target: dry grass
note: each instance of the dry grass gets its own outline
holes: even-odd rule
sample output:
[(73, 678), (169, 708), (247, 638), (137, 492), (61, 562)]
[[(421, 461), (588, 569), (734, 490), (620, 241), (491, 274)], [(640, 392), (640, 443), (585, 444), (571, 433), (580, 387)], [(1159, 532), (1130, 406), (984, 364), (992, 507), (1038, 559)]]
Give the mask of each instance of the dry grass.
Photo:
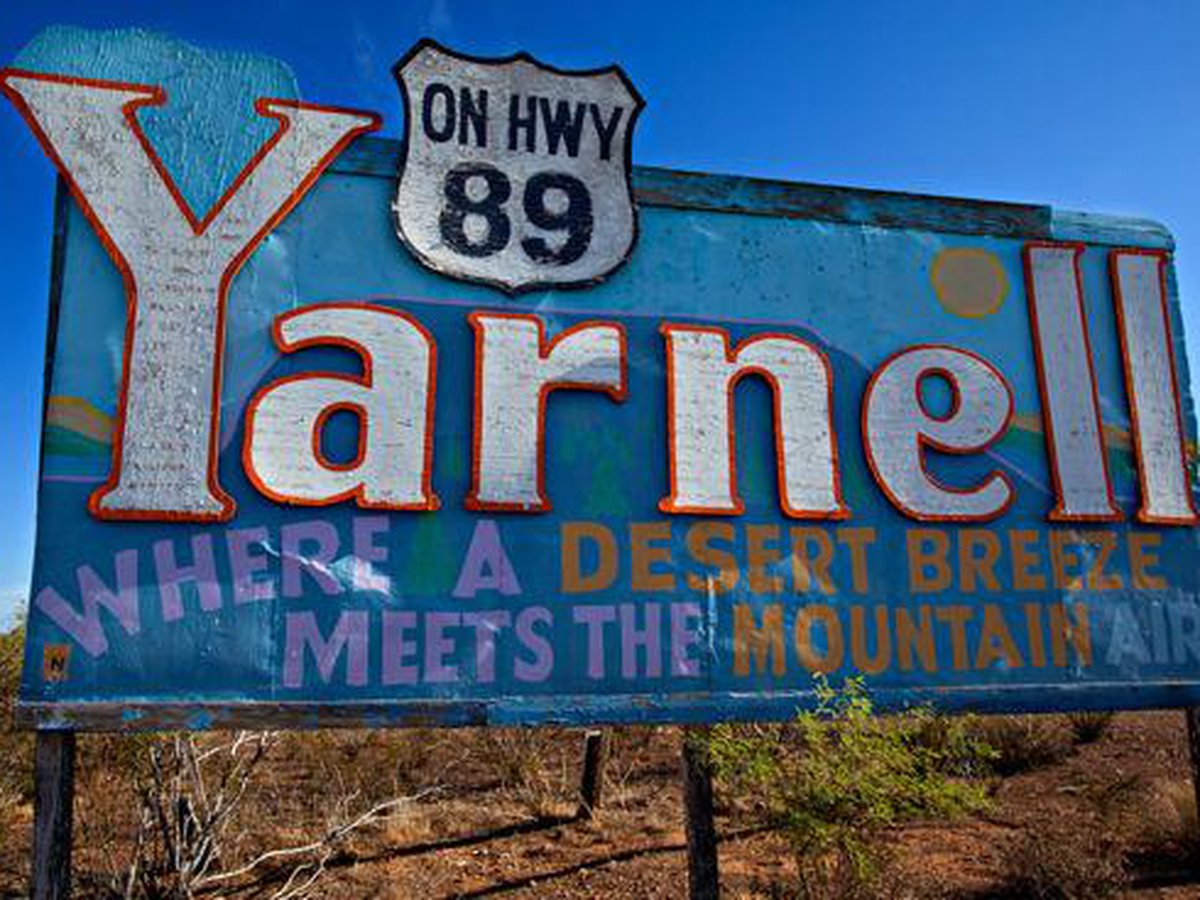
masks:
[(7, 868), (24, 870), (28, 862), (17, 848), (27, 846), (26, 829), (31, 816), (33, 739), (30, 734), (13, 731), (12, 723), (23, 654), (23, 632), (18, 629), (0, 635), (0, 761), (4, 761), (0, 768), (0, 872)]
[(479, 751), (498, 775), (502, 794), (532, 818), (566, 817), (574, 812), (577, 801), (578, 738), (569, 738), (561, 729), (498, 728), (482, 731)]
[(1025, 831), (1005, 850), (1003, 882), (989, 895), (997, 900), (1102, 900), (1120, 895), (1130, 884), (1124, 868), (1123, 854), (1113, 838), (1094, 829), (1080, 830), (1058, 828)]
[(1162, 780), (1151, 786), (1130, 816), (1130, 825), (1125, 829), (1143, 857), (1163, 860), (1200, 861), (1200, 822), (1197, 817), (1195, 789), (1190, 779)]
[(1071, 731), (1058, 716), (1036, 715), (981, 717), (973, 724), (977, 737), (995, 751), (990, 765), (998, 775), (1006, 777), (1057, 764), (1067, 758), (1072, 751)]
[(1086, 711), (1068, 714), (1067, 718), (1075, 744), (1082, 745), (1094, 743), (1102, 739), (1109, 729), (1116, 713), (1109, 711)]
[(1161, 789), (1175, 814), (1175, 833), (1180, 842), (1200, 851), (1200, 820), (1197, 809), (1195, 787), (1190, 780), (1166, 782)]

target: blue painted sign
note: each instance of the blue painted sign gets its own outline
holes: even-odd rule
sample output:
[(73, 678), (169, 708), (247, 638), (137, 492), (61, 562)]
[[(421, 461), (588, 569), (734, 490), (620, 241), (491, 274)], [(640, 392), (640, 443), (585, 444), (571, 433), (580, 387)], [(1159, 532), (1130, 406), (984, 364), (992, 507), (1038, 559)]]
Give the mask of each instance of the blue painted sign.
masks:
[(883, 706), (930, 700), (949, 708), (1032, 710), (1187, 705), (1200, 698), (1200, 576), (1196, 571), (1195, 426), (1167, 232), (1153, 223), (1014, 206), (627, 167), (640, 100), (624, 75), (558, 72), (526, 58), (477, 61), (421, 44), (397, 71), (406, 90), (407, 146), (371, 137), (378, 115), (298, 101), (278, 63), (221, 57), (202, 70), (161, 64), (186, 52), (159, 37), (55, 31), (29, 48), (0, 84), (60, 169), (51, 336), (34, 580), (19, 714), (40, 727), (637, 722), (786, 717), (810, 701), (813, 674), (863, 675)]

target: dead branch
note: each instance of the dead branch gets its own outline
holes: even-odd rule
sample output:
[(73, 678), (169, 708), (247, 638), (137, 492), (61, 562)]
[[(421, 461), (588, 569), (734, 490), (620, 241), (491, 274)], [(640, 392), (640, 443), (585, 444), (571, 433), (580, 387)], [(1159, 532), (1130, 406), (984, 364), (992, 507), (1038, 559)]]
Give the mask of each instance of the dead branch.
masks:
[[(437, 789), (431, 788), (414, 795), (396, 798), (375, 805), (350, 821), (335, 826), (318, 839), (302, 845), (274, 849), (261, 854), (238, 868), (205, 876), (196, 882), (197, 888), (240, 877), (269, 862), (311, 854), (324, 850), (333, 851), (339, 843), (353, 832), (379, 819), (384, 818), (386, 813), (401, 806), (417, 802), (434, 793)], [(327, 859), (327, 855), (321, 863), (322, 869)]]

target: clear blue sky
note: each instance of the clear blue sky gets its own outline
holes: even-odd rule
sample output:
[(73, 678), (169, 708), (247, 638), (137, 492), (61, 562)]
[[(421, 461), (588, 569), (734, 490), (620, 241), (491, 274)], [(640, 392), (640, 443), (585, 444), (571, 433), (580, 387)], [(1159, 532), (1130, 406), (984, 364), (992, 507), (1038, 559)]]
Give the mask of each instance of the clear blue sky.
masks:
[[(1200, 371), (1200, 99), (1200, 2), (1174, 2), (981, 2), (736, 0), (732, 2), (470, 2), (422, 0), (312, 2), (308, 0), (155, 0), (151, 2), (0, 0), (0, 63), (7, 63), (43, 26), (60, 23), (96, 28), (139, 26), (172, 34), (204, 47), (245, 50), (274, 56), (292, 65), (306, 99), (376, 110), (384, 115), (386, 135), (400, 134), (399, 98), (388, 68), (422, 35), (482, 56), (524, 49), (560, 67), (589, 67), (617, 61), (625, 68), (649, 103), (638, 127), (634, 156), (637, 163), (810, 181), (1051, 204), (1066, 208), (1149, 216), (1174, 230), (1192, 371)], [(0, 623), (27, 591), (32, 548), (51, 228), (52, 171), (14, 110), (0, 107), (0, 309), (6, 341), (0, 364)]]

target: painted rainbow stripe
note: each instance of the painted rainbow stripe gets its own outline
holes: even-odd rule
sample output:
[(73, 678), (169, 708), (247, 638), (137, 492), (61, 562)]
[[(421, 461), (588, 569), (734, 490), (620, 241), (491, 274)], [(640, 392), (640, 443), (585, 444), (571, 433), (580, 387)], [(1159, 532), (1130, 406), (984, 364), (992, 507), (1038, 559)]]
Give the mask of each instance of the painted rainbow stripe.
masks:
[(73, 456), (107, 456), (112, 442), (113, 420), (111, 416), (99, 410), (84, 398), (65, 396), (51, 396), (47, 404), (45, 431), (45, 451), (50, 454)]

